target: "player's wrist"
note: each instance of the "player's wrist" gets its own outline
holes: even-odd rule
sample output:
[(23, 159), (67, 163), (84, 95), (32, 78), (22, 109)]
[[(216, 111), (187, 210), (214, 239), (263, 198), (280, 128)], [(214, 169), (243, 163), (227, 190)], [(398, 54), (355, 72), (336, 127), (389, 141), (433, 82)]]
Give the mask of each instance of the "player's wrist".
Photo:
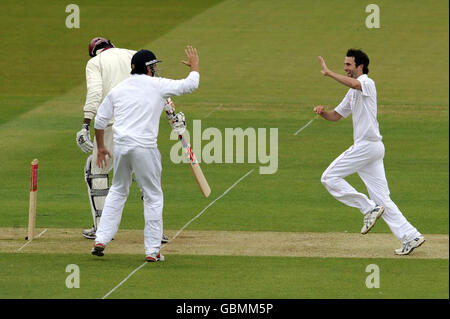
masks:
[(82, 126), (85, 129), (89, 130), (90, 128), (91, 119), (87, 118), (84, 118), (84, 120)]
[(190, 70), (191, 72), (196, 71), (194, 72), (199, 72), (199, 66), (197, 65), (193, 65), (191, 64)]

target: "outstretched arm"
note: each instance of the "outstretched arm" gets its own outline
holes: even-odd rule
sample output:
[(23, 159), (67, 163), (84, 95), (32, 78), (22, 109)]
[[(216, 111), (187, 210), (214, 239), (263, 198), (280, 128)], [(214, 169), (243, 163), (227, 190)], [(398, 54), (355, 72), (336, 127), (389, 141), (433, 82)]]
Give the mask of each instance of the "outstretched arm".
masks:
[(356, 79), (339, 74), (336, 73), (328, 69), (324, 60), (322, 56), (318, 56), (319, 62), (321, 64), (322, 70), (320, 71), (324, 76), (328, 76), (334, 79), (340, 83), (348, 87), (359, 90), (362, 90), (361, 85), (361, 83)]
[(167, 99), (172, 96), (179, 96), (184, 94), (191, 93), (198, 88), (200, 76), (199, 71), (199, 59), (198, 54), (196, 49), (191, 46), (187, 46), (185, 52), (187, 57), (187, 61), (182, 61), (182, 63), (190, 68), (190, 72), (188, 76), (184, 79), (180, 80), (174, 80), (162, 78), (159, 78), (160, 91), (163, 98)]

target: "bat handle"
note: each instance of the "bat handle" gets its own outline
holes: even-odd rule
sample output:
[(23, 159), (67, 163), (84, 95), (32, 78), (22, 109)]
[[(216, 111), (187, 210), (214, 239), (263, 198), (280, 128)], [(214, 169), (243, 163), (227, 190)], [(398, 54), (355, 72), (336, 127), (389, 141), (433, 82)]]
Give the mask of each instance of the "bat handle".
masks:
[(171, 121), (175, 116), (176, 115), (175, 111), (175, 107), (171, 99), (172, 98), (167, 98), (166, 101), (166, 105), (170, 105), (170, 109), (166, 109), (165, 107), (166, 113), (166, 117), (168, 121), (169, 119), (169, 123), (171, 123)]

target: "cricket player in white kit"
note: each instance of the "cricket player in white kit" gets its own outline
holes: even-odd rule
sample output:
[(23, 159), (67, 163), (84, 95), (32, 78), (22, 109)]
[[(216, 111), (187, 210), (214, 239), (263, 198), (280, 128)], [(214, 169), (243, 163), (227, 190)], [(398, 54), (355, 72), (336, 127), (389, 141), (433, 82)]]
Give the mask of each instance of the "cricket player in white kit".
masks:
[[(112, 239), (118, 230), (124, 206), (128, 196), (133, 171), (144, 196), (144, 239), (146, 260), (150, 262), (165, 260), (160, 252), (163, 223), (162, 215), (163, 207), (163, 194), (161, 186), (161, 156), (157, 146), (157, 139), (161, 114), (164, 108), (166, 99), (175, 95), (181, 95), (192, 92), (198, 88), (199, 82), (198, 56), (196, 49), (188, 46), (185, 52), (188, 60), (182, 62), (192, 69), (187, 78), (180, 80), (173, 80), (155, 77), (156, 65), (159, 61), (151, 51), (145, 50), (138, 51), (131, 60), (131, 77), (121, 83), (111, 90), (99, 107), (94, 125), (98, 148), (97, 165), (102, 168), (108, 164), (108, 156), (113, 158), (115, 172), (112, 185), (106, 198), (105, 204), (96, 235), (95, 243), (92, 251), (92, 255), (103, 256), (105, 247)], [(114, 134), (114, 148), (112, 157), (104, 141), (104, 132), (113, 116), (115, 120), (112, 127)]]
[[(84, 118), (82, 129), (77, 133), (76, 142), (83, 152), (92, 154), (87, 158), (85, 166), (85, 178), (88, 188), (88, 193), (93, 221), (93, 228), (82, 230), (82, 235), (88, 239), (95, 239), (98, 223), (104, 207), (104, 202), (109, 189), (109, 178), (108, 174), (111, 170), (113, 165), (112, 159), (108, 159), (107, 164), (102, 168), (98, 167), (96, 163), (97, 155), (96, 138), (92, 143), (90, 135), (90, 124), (97, 112), (99, 106), (111, 89), (124, 80), (130, 77), (131, 65), (131, 58), (137, 51), (120, 48), (116, 48), (109, 40), (102, 37), (94, 37), (89, 44), (89, 56), (92, 58), (87, 62), (86, 69), (86, 82), (87, 88), (86, 101), (83, 109), (84, 113)], [(113, 135), (112, 128), (113, 120), (111, 120), (105, 130), (104, 136), (105, 144), (108, 149), (113, 150)], [(163, 235), (162, 240), (164, 244), (168, 241), (167, 236)]]
[[(344, 69), (348, 76), (340, 75), (328, 69), (323, 58), (319, 56), (319, 61), (322, 68), (321, 73), (332, 78), (350, 88), (343, 100), (333, 111), (327, 111), (320, 105), (315, 107), (313, 111), (327, 120), (332, 121), (337, 121), (342, 117), (347, 117), (352, 113), (354, 144), (331, 163), (322, 176), (321, 180), (326, 189), (339, 201), (349, 206), (358, 208), (364, 216), (364, 222), (361, 233), (366, 235), (375, 224), (378, 218), (382, 217), (390, 228), (394, 235), (402, 241), (402, 247), (393, 251), (398, 255), (407, 255), (424, 243), (425, 239), (407, 220), (396, 205), (391, 199), (385, 173), (383, 161), (385, 150), (379, 130), (377, 119), (377, 95), (375, 83), (368, 75), (369, 59), (365, 53), (360, 50), (350, 49), (345, 56)], [(356, 172), (366, 185), (370, 198), (354, 189), (344, 178)]]

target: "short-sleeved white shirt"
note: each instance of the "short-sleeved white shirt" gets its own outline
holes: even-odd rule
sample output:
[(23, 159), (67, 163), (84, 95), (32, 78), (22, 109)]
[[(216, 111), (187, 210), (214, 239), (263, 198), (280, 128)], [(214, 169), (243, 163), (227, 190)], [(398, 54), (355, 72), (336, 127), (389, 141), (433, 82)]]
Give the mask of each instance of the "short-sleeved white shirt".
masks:
[(365, 141), (380, 141), (382, 138), (379, 131), (379, 125), (377, 121), (377, 95), (375, 82), (365, 74), (363, 74), (356, 79), (361, 83), (362, 90), (359, 90), (350, 88), (343, 100), (334, 110), (346, 119), (352, 113), (354, 143)]
[(152, 148), (157, 146), (157, 139), (159, 128), (159, 122), (166, 98), (176, 95), (177, 96), (192, 92), (198, 88), (199, 84), (199, 73), (193, 70), (186, 79), (178, 80), (174, 80), (138, 74), (133, 75), (113, 88), (105, 98), (99, 107), (95, 120), (95, 129), (105, 129), (109, 121), (114, 117), (115, 121), (112, 127), (114, 143), (128, 146)]

